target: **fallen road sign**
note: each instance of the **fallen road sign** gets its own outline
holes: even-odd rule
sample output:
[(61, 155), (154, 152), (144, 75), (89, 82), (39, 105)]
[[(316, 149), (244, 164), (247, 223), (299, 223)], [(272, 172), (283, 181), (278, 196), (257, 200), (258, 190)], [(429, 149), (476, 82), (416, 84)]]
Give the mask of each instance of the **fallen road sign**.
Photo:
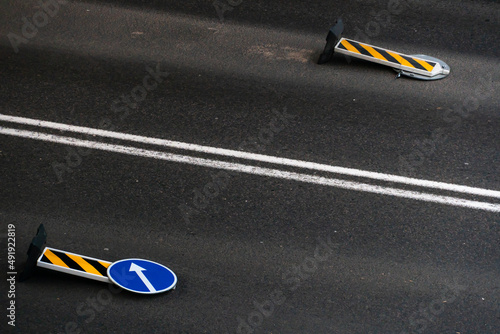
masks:
[(142, 294), (155, 294), (167, 291), (175, 287), (177, 280), (175, 273), (168, 268), (155, 262), (141, 259), (125, 259), (113, 263), (108, 269), (108, 277), (112, 282), (126, 290)]
[(98, 259), (44, 246), (46, 242), (47, 235), (43, 223), (38, 228), (36, 236), (33, 239), (28, 250), (28, 259), (23, 271), (18, 279), (22, 282), (34, 275), (37, 267), (43, 268), (103, 282), (108, 283), (114, 283), (123, 288), (129, 291), (144, 294), (153, 294), (165, 292), (175, 288), (177, 281), (177, 277), (173, 271), (162, 265), (152, 261), (137, 259), (129, 259), (112, 262)]
[(424, 55), (408, 55), (378, 47), (365, 43), (341, 37), (344, 28), (342, 20), (338, 19), (336, 23), (330, 30), (327, 36), (327, 43), (323, 52), (317, 64), (323, 64), (329, 61), (335, 52), (348, 56), (361, 59), (391, 67), (400, 73), (397, 75), (404, 75), (413, 78), (424, 80), (435, 80), (445, 78), (450, 72), (450, 67), (444, 62), (436, 58)]

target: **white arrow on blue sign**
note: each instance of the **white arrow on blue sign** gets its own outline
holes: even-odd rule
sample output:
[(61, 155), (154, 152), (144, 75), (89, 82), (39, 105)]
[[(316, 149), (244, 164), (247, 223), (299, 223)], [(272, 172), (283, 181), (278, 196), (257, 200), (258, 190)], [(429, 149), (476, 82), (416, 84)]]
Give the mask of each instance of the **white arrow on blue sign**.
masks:
[(165, 266), (152, 261), (140, 259), (126, 259), (112, 263), (108, 268), (107, 272), (110, 280), (117, 285), (128, 291), (144, 294), (155, 294), (165, 292), (175, 287), (177, 282), (177, 278), (174, 272)]

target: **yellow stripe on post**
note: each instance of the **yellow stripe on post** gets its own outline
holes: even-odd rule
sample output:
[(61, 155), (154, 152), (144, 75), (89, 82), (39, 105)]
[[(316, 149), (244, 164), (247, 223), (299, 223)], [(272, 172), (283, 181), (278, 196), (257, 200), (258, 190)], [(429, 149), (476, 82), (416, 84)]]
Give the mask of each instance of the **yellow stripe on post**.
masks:
[(102, 276), (95, 268), (82, 258), (78, 256), (69, 253), (65, 253), (65, 254), (78, 264), (83, 270), (89, 273), (97, 275)]
[(360, 52), (346, 40), (344, 40), (346, 39), (342, 40), (341, 44), (349, 51), (360, 54)]
[(414, 66), (405, 59), (403, 58), (398, 54), (393, 52), (387, 51), (385, 51), (397, 60), (400, 64), (408, 67), (415, 68)]
[(46, 249), (44, 253), (44, 254), (48, 259), (51, 263), (57, 266), (66, 267), (64, 268), (69, 268), (69, 266), (65, 264), (62, 260), (53, 253), (50, 249)]
[(386, 61), (388, 60), (384, 57), (377, 51), (371, 47), (367, 45), (361, 44), (360, 42), (360, 45), (364, 48), (374, 57), (381, 60)]
[(111, 263), (106, 262), (98, 261), (103, 267), (108, 268), (109, 267)]
[(411, 58), (414, 60), (424, 67), (427, 71), (432, 72), (432, 71), (434, 67), (430, 65), (430, 64), (423, 60), (421, 60), (417, 58)]

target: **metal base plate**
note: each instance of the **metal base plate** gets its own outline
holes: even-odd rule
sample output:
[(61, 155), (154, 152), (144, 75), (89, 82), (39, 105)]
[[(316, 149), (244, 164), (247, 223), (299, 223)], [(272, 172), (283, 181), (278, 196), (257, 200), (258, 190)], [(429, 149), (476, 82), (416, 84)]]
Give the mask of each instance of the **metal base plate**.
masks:
[[(397, 69), (393, 69), (402, 75), (413, 78), (423, 80), (438, 80), (444, 78), (448, 76), (448, 74), (438, 74), (432, 77), (422, 75), (405, 71), (403, 70)], [(430, 56), (418, 54), (419, 55), (411, 55), (411, 56), (439, 63), (443, 69), (451, 70), (450, 69), (450, 67), (443, 61), (439, 59)]]

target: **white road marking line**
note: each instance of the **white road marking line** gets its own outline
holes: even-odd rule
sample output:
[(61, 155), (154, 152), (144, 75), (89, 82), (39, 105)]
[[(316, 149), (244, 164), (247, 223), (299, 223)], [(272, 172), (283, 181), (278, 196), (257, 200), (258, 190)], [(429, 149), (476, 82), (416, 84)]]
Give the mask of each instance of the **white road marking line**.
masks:
[(250, 174), (322, 185), (345, 189), (386, 195), (467, 208), (476, 209), (494, 212), (500, 212), (500, 204), (495, 204), (491, 203), (467, 200), (458, 198), (405, 190), (331, 178), (322, 177), (273, 169), (220, 161), (150, 150), (127, 146), (97, 142), (62, 136), (24, 130), (0, 127), (1, 134), (69, 145), (94, 149), (162, 160), (177, 162)]
[(168, 140), (122, 133), (111, 131), (78, 126), (33, 119), (0, 114), (0, 121), (10, 122), (15, 123), (59, 130), (104, 137), (136, 142), (156, 145), (173, 148), (250, 160), (320, 171), (366, 178), (409, 185), (462, 193), (496, 198), (500, 198), (500, 191), (453, 184), (381, 173), (329, 165), (265, 155), (200, 145)]

